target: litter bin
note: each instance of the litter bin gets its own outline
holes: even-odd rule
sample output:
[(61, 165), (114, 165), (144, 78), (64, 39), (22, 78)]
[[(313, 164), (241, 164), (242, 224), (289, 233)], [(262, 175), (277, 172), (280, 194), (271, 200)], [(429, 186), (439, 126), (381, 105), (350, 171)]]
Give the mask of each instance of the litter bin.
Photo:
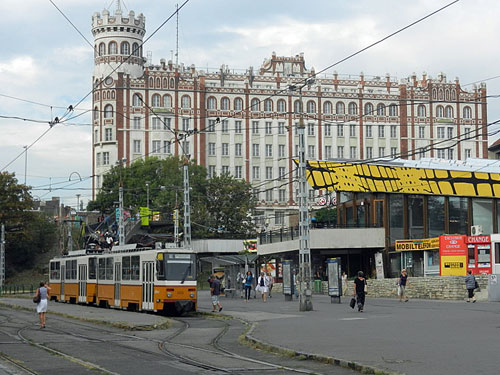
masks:
[(320, 293), (318, 294), (322, 293), (322, 281), (320, 280), (314, 280), (314, 292), (316, 293)]

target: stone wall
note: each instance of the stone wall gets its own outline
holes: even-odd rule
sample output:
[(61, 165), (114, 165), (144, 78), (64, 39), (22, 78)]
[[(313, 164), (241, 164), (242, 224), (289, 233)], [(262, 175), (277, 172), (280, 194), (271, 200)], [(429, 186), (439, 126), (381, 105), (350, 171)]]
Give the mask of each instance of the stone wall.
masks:
[[(467, 292), (463, 276), (436, 276), (432, 277), (408, 277), (408, 285), (406, 289), (406, 293), (409, 298), (436, 299), (449, 300), (462, 300), (467, 298)], [(397, 290), (396, 283), (399, 279), (393, 278), (388, 279), (367, 279), (368, 291), (367, 297), (397, 298)], [(488, 275), (475, 275), (476, 279), (480, 287), (480, 291), (475, 291), (476, 299), (481, 300), (487, 300), (488, 296), (487, 290), (488, 280)], [(348, 290), (343, 294), (350, 296), (353, 294), (353, 280), (348, 280)], [(282, 293), (282, 283), (275, 283), (273, 286), (273, 293)], [(328, 282), (322, 281), (322, 294), (328, 294)]]

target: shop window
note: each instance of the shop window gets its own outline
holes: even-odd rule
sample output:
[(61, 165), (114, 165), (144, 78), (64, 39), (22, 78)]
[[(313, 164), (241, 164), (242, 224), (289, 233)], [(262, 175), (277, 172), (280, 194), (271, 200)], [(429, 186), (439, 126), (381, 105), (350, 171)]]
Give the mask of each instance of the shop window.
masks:
[(468, 202), (467, 198), (457, 197), (449, 197), (449, 227), (448, 234), (467, 234), (469, 225), (468, 220)]
[(445, 198), (441, 196), (428, 196), (428, 212), (427, 216), (428, 222), (428, 237), (436, 237), (445, 233), (445, 221), (444, 217), (445, 205)]
[(423, 208), (423, 197), (419, 196), (408, 196), (408, 237), (413, 239), (424, 238), (424, 224), (423, 217), (424, 219)]
[(492, 199), (472, 199), (473, 225), (478, 225), (482, 227), (483, 234), (489, 234), (493, 233), (492, 210), (493, 210)]
[(390, 238), (391, 242), (400, 239), (404, 239), (403, 216), (403, 195), (389, 195), (389, 212)]

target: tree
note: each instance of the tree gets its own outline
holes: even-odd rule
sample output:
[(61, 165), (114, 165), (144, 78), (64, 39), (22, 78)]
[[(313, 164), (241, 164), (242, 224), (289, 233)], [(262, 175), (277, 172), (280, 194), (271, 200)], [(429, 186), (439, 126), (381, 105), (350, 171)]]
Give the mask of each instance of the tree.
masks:
[(14, 174), (4, 172), (0, 174), (0, 223), (4, 224), (6, 228), (6, 269), (8, 274), (14, 271), (20, 271), (29, 268), (35, 264), (40, 254), (48, 251), (55, 242), (56, 238), (56, 231), (55, 224), (47, 217), (41, 213), (32, 211), (33, 200), (29, 192), (29, 187), (23, 184), (19, 184)]
[[(183, 160), (175, 155), (165, 159), (151, 158), (139, 159), (126, 168), (121, 166), (113, 167), (109, 173), (105, 175), (101, 191), (97, 195), (96, 200), (89, 202), (88, 210), (98, 210), (104, 213), (111, 213), (117, 205), (118, 199), (118, 189), (121, 181), (124, 188), (124, 207), (134, 213), (138, 212), (139, 208), (147, 206), (147, 198), (149, 189), (149, 207), (155, 211), (159, 211), (163, 221), (173, 222), (172, 215), (177, 207), (182, 218), (184, 201), (183, 188)], [(201, 237), (212, 236), (218, 232), (243, 234), (252, 228), (251, 223), (247, 216), (255, 204), (251, 196), (250, 185), (228, 176), (218, 177), (207, 180), (207, 172), (205, 168), (190, 161), (188, 165), (190, 184), (190, 196), (193, 236)]]
[(336, 223), (337, 215), (337, 211), (336, 207), (332, 208), (324, 207), (326, 208), (322, 208), (315, 212), (315, 216), (316, 222), (317, 225), (322, 226), (326, 225), (328, 226), (337, 224)]
[(207, 210), (210, 214), (208, 224), (219, 231), (235, 234), (245, 237), (255, 234), (255, 228), (253, 223), (249, 214), (256, 204), (252, 194), (251, 185), (244, 181), (236, 179), (228, 174), (214, 177), (208, 180), (207, 189)]

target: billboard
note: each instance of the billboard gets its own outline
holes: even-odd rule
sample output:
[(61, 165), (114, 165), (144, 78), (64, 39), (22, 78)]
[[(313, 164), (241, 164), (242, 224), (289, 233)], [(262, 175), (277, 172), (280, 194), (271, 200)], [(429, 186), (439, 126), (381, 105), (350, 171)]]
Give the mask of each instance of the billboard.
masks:
[(395, 251), (414, 251), (431, 250), (435, 250), (439, 249), (439, 237), (434, 238), (425, 239), (403, 240), (399, 240), (395, 241)]
[(441, 235), (440, 240), (439, 252), (440, 258), (440, 276), (465, 276), (467, 269), (467, 247), (466, 240), (467, 236), (463, 235)]

